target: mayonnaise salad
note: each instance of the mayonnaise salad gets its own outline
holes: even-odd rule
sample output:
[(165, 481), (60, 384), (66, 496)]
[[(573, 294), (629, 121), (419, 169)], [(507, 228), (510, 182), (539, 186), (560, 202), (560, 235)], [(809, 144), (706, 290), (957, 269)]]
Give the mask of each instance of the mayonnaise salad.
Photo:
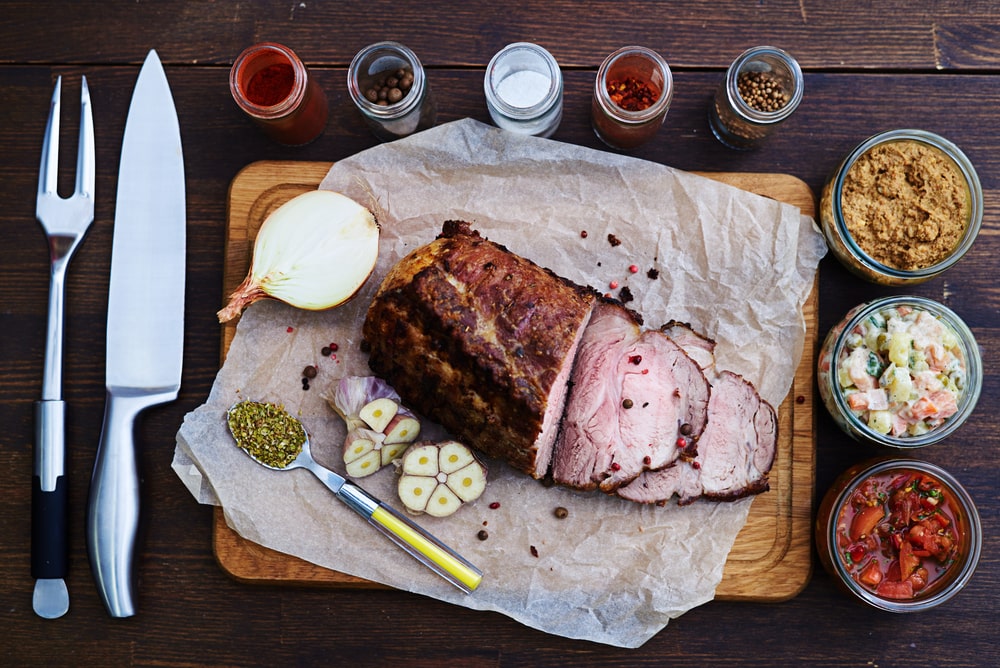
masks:
[(928, 311), (908, 304), (894, 304), (871, 312), (846, 333), (837, 363), (837, 381), (849, 410), (875, 432), (896, 437), (919, 436), (933, 430), (958, 412), (968, 381), (965, 356), (958, 334), (946, 323)]

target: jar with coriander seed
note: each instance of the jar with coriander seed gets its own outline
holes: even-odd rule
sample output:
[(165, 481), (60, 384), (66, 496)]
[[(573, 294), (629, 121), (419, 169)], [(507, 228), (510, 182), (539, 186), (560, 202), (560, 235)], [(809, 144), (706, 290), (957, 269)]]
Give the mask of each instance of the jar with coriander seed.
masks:
[(728, 147), (736, 149), (751, 149), (756, 147), (796, 110), (803, 96), (803, 75), (797, 61), (785, 51), (771, 46), (758, 46), (744, 51), (728, 68), (724, 82), (718, 87), (709, 110), (710, 127), (717, 138)]

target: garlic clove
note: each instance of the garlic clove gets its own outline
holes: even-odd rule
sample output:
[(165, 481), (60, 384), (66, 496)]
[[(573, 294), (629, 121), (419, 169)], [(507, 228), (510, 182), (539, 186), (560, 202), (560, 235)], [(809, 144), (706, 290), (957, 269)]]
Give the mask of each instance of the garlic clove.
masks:
[(374, 473), (381, 468), (381, 462), (380, 451), (373, 450), (345, 465), (348, 476), (355, 478), (365, 477)]
[(462, 504), (462, 500), (451, 490), (447, 484), (438, 484), (432, 493), (430, 498), (423, 511), (432, 516), (439, 517), (449, 516), (458, 510)]
[(403, 413), (402, 410), (393, 417), (384, 430), (385, 440), (385, 444), (406, 443), (410, 443), (416, 440), (420, 432), (420, 423), (415, 417)]
[(412, 475), (429, 477), (433, 478), (439, 471), (438, 458), (438, 449), (436, 445), (432, 444), (425, 444), (423, 445), (411, 446), (404, 457), (402, 469), (403, 473)]
[(424, 511), (433, 492), (438, 485), (433, 478), (413, 475), (409, 475), (399, 478), (397, 489), (398, 494), (405, 507), (412, 512), (419, 513)]
[(486, 471), (484, 466), (475, 460), (474, 460), (465, 467), (449, 475), (448, 486), (463, 502), (467, 503), (478, 499), (486, 489)]
[(468, 447), (456, 441), (446, 441), (440, 444), (439, 461), (440, 470), (448, 474), (460, 469), (474, 461), (474, 456)]
[(402, 456), (409, 444), (407, 443), (395, 443), (391, 444), (383, 444), (380, 451), (381, 453), (381, 461), (383, 467), (388, 465)]
[(310, 310), (321, 310), (338, 306), (353, 297), (364, 284), (374, 269), (378, 256), (379, 226), (371, 211), (342, 194), (326, 190), (315, 190), (300, 195), (285, 203), (267, 217), (256, 236), (250, 270), (243, 282), (231, 296), (228, 304), (217, 314), (220, 322), (226, 322), (236, 317), (250, 304), (264, 298), (274, 298), (298, 308)]
[(358, 416), (373, 430), (380, 433), (384, 432), (386, 428), (398, 411), (399, 407), (398, 403), (388, 398), (380, 398), (369, 402), (360, 409)]

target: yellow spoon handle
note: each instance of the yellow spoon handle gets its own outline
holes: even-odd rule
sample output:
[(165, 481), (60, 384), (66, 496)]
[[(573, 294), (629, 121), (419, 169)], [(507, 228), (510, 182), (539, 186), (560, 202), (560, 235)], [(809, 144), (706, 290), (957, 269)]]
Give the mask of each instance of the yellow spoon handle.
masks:
[(478, 587), (482, 579), (482, 572), (463, 557), (401, 513), (379, 501), (356, 485), (346, 483), (337, 494), (348, 505), (367, 518), (370, 523), (412, 556), (466, 593), (470, 593)]

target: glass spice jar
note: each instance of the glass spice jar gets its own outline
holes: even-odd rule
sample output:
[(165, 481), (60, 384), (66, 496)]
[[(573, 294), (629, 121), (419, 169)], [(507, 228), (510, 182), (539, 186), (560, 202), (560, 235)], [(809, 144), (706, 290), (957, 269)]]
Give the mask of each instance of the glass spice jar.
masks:
[(433, 126), (436, 119), (436, 106), (422, 64), (414, 52), (402, 44), (390, 41), (384, 41), (369, 45), (355, 55), (348, 70), (348, 88), (350, 96), (374, 135), (381, 141), (391, 141)]
[(663, 123), (671, 101), (673, 90), (671, 70), (665, 60), (656, 52), (642, 46), (627, 46), (617, 50), (606, 58), (600, 67), (596, 77), (592, 105), (592, 125), (596, 135), (607, 145), (616, 149), (630, 149), (639, 146), (652, 138)]
[(328, 116), (328, 104), (326, 96), (316, 82), (310, 77), (306, 67), (292, 50), (280, 44), (270, 42), (257, 44), (247, 48), (239, 55), (230, 71), (230, 91), (237, 105), (272, 139), (285, 145), (301, 145), (314, 141), (325, 129)]
[(803, 76), (797, 61), (786, 52), (775, 47), (760, 46), (746, 50), (728, 68), (725, 80), (717, 89), (709, 113), (710, 126), (715, 136), (726, 146), (736, 149), (750, 149), (755, 147), (796, 110), (803, 96)]
[(518, 133), (546, 137), (553, 135), (561, 120), (563, 105), (563, 82), (561, 72), (556, 60), (546, 49), (531, 43), (520, 42), (508, 45), (494, 55), (489, 64), (484, 79), (484, 88), (488, 110), (494, 123), (502, 129)]

